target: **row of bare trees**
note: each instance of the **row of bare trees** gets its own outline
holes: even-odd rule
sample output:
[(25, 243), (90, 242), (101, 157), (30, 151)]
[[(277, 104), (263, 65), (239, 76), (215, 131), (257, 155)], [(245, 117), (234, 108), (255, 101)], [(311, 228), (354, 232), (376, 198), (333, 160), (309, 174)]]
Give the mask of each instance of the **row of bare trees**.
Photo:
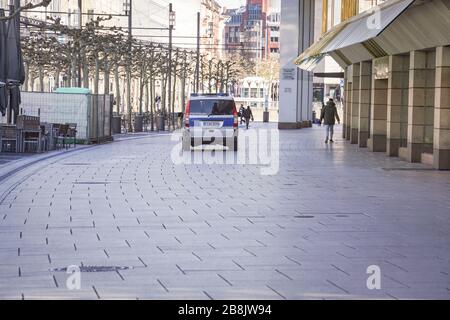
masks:
[[(98, 18), (88, 22), (82, 29), (64, 26), (59, 19), (54, 19), (51, 25), (32, 31), (21, 39), (26, 72), (25, 91), (40, 91), (51, 90), (60, 86), (79, 86), (91, 89), (94, 94), (114, 94), (116, 103), (115, 111), (119, 113), (127, 108), (127, 124), (131, 129), (133, 113), (149, 112), (152, 120), (156, 111), (164, 114), (173, 113), (175, 109), (183, 111), (187, 94), (193, 91), (195, 71), (196, 52), (181, 48), (174, 48), (172, 56), (172, 69), (169, 71), (168, 50), (167, 44), (140, 41), (135, 39), (130, 41), (127, 33), (116, 27), (107, 28), (102, 26), (102, 22), (111, 18)], [(243, 73), (242, 61), (234, 60), (209, 59), (202, 54), (200, 61), (200, 91), (209, 93), (227, 92), (229, 87)], [(121, 101), (131, 101), (131, 99), (122, 99), (124, 95), (132, 95), (125, 87), (129, 80), (135, 84), (134, 99), (130, 105)], [(46, 88), (44, 79), (54, 78), (54, 88)], [(161, 110), (156, 110), (156, 96), (161, 98)], [(172, 76), (172, 87), (168, 88), (168, 75)], [(169, 92), (172, 96), (168, 99)]]

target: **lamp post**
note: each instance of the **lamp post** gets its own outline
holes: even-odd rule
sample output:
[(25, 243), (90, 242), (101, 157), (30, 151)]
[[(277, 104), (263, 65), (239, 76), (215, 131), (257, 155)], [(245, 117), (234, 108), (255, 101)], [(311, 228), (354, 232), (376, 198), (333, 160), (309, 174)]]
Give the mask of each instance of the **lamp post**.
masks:
[(169, 117), (168, 121), (169, 131), (171, 128), (171, 124), (173, 124), (173, 110), (171, 110), (172, 100), (171, 92), (172, 80), (172, 39), (173, 29), (175, 25), (175, 13), (173, 10), (172, 2), (169, 5), (169, 49), (168, 78), (168, 103)]
[(197, 47), (196, 62), (195, 81), (195, 92), (198, 93), (199, 91), (200, 83), (200, 12), (197, 12)]
[[(82, 80), (81, 76), (82, 64), (80, 50), (78, 53), (78, 77), (77, 81), (78, 87), (82, 87)], [(82, 26), (82, 0), (78, 0), (79, 20), (79, 26), (80, 32), (81, 34)], [(47, 13), (46, 15), (46, 20), (47, 18)]]
[(128, 129), (132, 132), (132, 117), (131, 94), (131, 68), (132, 60), (131, 62), (132, 56), (132, 0), (125, 0), (124, 5), (125, 15), (129, 16), (128, 17), (128, 46), (129, 62), (127, 68), (127, 95), (128, 117)]

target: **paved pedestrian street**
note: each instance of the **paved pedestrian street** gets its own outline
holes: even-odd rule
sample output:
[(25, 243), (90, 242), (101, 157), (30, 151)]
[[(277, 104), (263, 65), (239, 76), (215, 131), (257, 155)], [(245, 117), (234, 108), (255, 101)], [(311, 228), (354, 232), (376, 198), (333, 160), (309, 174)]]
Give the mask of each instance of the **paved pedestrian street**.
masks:
[[(31, 164), (0, 182), (0, 299), (7, 299), (361, 299), (450, 298), (450, 172), (438, 172), (423, 164), (413, 164), (358, 148), (342, 139), (339, 125), (335, 144), (325, 145), (323, 128), (279, 131), (279, 171), (273, 175), (262, 175), (259, 164), (173, 164), (171, 153), (176, 142), (168, 135), (141, 135), (107, 144), (72, 151)], [(378, 268), (381, 276), (379, 289), (370, 289), (371, 270)], [(257, 124), (253, 127), (275, 129), (276, 125)], [(71, 273), (75, 265), (81, 273)]]

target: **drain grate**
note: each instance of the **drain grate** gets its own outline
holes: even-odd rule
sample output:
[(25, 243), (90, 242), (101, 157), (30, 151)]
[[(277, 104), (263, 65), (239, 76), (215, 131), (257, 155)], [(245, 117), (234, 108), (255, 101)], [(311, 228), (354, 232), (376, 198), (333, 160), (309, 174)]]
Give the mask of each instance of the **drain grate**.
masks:
[(300, 216), (294, 216), (294, 218), (313, 218), (316, 216), (308, 215), (304, 215)]
[[(77, 268), (79, 268), (80, 272), (90, 273), (99, 272), (113, 272), (125, 270), (133, 269), (133, 267), (125, 266), (81, 266)], [(65, 268), (59, 268), (51, 269), (51, 271), (58, 272), (67, 272), (67, 267), (63, 267)]]
[(73, 182), (73, 184), (84, 185), (105, 185), (111, 183), (110, 182), (105, 182), (107, 181), (103, 182)]
[(431, 168), (383, 168), (383, 170), (388, 171), (436, 171), (435, 169)]

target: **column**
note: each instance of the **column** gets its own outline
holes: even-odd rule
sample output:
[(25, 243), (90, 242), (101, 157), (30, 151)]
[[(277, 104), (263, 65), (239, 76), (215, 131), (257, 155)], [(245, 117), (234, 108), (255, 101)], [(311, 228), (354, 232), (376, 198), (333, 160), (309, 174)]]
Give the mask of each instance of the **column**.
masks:
[(369, 118), (370, 105), (372, 74), (372, 61), (364, 61), (360, 63), (359, 86), (359, 111), (358, 134), (358, 143), (359, 147), (367, 147), (367, 141), (369, 137)]
[(351, 122), (350, 143), (353, 144), (358, 143), (358, 136), (359, 114), (359, 90), (360, 80), (359, 82), (360, 74), (360, 65), (361, 64), (357, 63), (353, 65), (352, 71), (353, 73), (352, 91), (351, 112)]
[(433, 164), (434, 168), (442, 170), (450, 170), (450, 46), (438, 47), (436, 50), (436, 64), (435, 99), (434, 128)]
[(368, 147), (370, 151), (377, 152), (385, 152), (386, 150), (387, 117), (387, 95), (388, 79), (376, 79), (372, 74), (371, 106), (370, 129), (370, 137), (368, 140)]
[(345, 131), (345, 135), (346, 140), (350, 140), (351, 132), (351, 127), (352, 125), (351, 120), (352, 98), (352, 92), (353, 82), (352, 78), (353, 74), (352, 70), (352, 66), (351, 66), (349, 67), (348, 67), (345, 73), (346, 77), (346, 87), (347, 87), (345, 99), (346, 108), (345, 113), (346, 124)]
[(310, 126), (312, 118), (312, 101), (313, 85), (312, 81), (313, 77), (312, 73), (299, 69), (293, 62), (294, 58), (307, 49), (314, 41), (314, 28), (315, 0), (309, 0), (301, 1), (295, 0), (284, 0), (281, 13), (283, 17), (280, 27), (281, 38), (289, 40), (284, 41), (280, 49), (280, 62), (281, 66), (280, 75), (280, 86), (279, 129), (297, 129)]
[(343, 117), (342, 121), (343, 129), (342, 135), (345, 140), (347, 136), (347, 131), (348, 121), (347, 117), (348, 101), (348, 87), (349, 89), (348, 75), (347, 71), (344, 71), (344, 83), (343, 102)]
[(389, 57), (389, 66), (388, 91), (387, 114), (387, 155), (392, 156), (399, 156), (399, 148), (406, 146), (408, 109), (408, 94), (409, 72), (409, 56), (394, 55)]
[(435, 61), (431, 64), (431, 58), (434, 58), (434, 52), (416, 51), (411, 51), (410, 56), (409, 85), (408, 112), (408, 140), (406, 154), (406, 159), (411, 162), (422, 162), (422, 153), (432, 153), (432, 148), (433, 138), (430, 134), (431, 126), (435, 120), (430, 118), (433, 114), (435, 71), (434, 73)]

